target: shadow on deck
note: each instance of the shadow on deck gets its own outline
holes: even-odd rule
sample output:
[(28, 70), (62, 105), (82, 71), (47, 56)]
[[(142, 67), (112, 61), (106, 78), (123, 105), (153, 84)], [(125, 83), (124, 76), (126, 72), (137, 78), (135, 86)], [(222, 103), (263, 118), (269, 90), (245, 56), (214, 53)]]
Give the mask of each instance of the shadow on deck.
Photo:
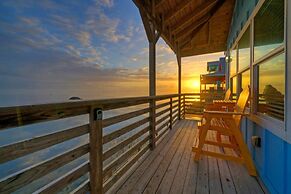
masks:
[(162, 194), (167, 193), (213, 193), (217, 194), (222, 193), (254, 193), (258, 194), (267, 192), (266, 191), (257, 179), (248, 175), (247, 171), (244, 166), (231, 162), (204, 156), (197, 164), (193, 159), (192, 146), (197, 129), (197, 122), (192, 120), (182, 120), (176, 124), (173, 130), (170, 131), (154, 150), (148, 153), (142, 160), (138, 162), (133, 170), (127, 173), (127, 175), (114, 187), (109, 190), (108, 193), (118, 193), (122, 194), (133, 193), (158, 193)]

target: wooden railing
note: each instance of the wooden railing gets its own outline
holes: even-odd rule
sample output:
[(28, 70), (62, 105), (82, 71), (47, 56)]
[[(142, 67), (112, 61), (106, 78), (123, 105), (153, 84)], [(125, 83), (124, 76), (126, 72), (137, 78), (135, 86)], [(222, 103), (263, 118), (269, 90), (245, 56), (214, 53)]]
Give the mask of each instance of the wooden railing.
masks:
[[(87, 141), (81, 141), (76, 145), (58, 155), (50, 156), (44, 160), (37, 161), (29, 166), (7, 175), (0, 180), (0, 193), (9, 193), (17, 191), (21, 191), (32, 184), (35, 190), (28, 192), (45, 193), (53, 193), (61, 191), (69, 191), (72, 193), (84, 193), (88, 191), (92, 193), (104, 193), (110, 189), (135, 163), (158, 144), (169, 130), (173, 127), (180, 117), (183, 118), (187, 109), (187, 101), (188, 95), (180, 95), (169, 95), (150, 97), (142, 97), (115, 99), (84, 101), (77, 101), (61, 103), (0, 108), (0, 131), (13, 130), (13, 134), (17, 134), (20, 126), (39, 126), (36, 123), (44, 124), (70, 118), (74, 120), (81, 115), (87, 117), (87, 122), (84, 124), (56, 131), (48, 134), (44, 134), (15, 142), (11, 142), (0, 147), (0, 165), (5, 165), (16, 160), (32, 156), (37, 153), (45, 153), (49, 149), (56, 146), (60, 149), (66, 143), (81, 137)], [(48, 182), (43, 181), (36, 182), (65, 167), (70, 170), (60, 173)], [(69, 168), (70, 164), (80, 160), (81, 162), (75, 164), (73, 168)], [(115, 130), (106, 130), (113, 128)]]

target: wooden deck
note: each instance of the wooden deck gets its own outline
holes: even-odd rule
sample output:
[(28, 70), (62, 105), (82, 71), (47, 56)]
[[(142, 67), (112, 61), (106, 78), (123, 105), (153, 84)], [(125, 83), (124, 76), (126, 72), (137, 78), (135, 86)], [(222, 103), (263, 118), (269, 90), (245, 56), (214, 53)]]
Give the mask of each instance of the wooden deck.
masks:
[[(215, 194), (224, 193), (254, 193), (258, 194), (267, 192), (257, 179), (248, 175), (247, 171), (244, 166), (235, 163), (209, 157), (204, 157), (196, 164), (193, 159), (192, 146), (197, 129), (197, 123), (192, 120), (181, 120), (176, 125), (157, 146), (155, 150), (149, 152), (145, 158), (137, 164), (131, 172), (107, 193), (117, 193), (121, 194), (134, 193), (149, 193), (147, 194), (157, 193), (161, 194), (168, 193), (178, 194), (179, 193), (211, 193)], [(214, 149), (209, 146), (208, 149)]]

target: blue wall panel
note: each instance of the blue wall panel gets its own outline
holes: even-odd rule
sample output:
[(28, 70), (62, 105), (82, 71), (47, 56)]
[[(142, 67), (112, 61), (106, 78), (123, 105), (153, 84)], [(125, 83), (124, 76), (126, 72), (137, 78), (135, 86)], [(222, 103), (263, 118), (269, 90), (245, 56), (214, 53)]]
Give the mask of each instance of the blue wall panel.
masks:
[(254, 130), (252, 134), (249, 134), (249, 138), (251, 141), (251, 136), (255, 135), (261, 137), (261, 147), (255, 147), (255, 149), (252, 145), (253, 149), (253, 157), (256, 164), (256, 166), (261, 173), (262, 175), (264, 172), (264, 168), (265, 160), (264, 155), (265, 157), (266, 144), (265, 137), (264, 139), (265, 134), (265, 130), (263, 129), (259, 126), (255, 124), (254, 125)]
[(237, 0), (235, 6), (231, 24), (230, 32), (228, 38), (228, 43), (227, 41), (228, 48), (230, 48), (237, 37), (239, 33), (248, 19), (249, 17), (252, 13), (258, 1), (259, 0), (246, 0), (248, 1), (242, 0)]
[[(249, 120), (248, 119), (246, 133), (247, 137), (246, 141), (249, 147), (259, 175), (267, 188), (271, 193), (282, 193), (291, 194), (291, 144), (289, 144), (280, 138), (270, 132), (269, 130), (265, 129)], [(251, 144), (251, 137), (255, 135), (261, 137), (262, 142), (262, 146), (260, 148), (256, 147), (254, 148)]]
[(287, 148), (286, 155), (287, 153), (286, 158), (285, 162), (286, 161), (285, 165), (286, 171), (286, 176), (285, 174), (286, 180), (285, 179), (286, 188), (286, 192), (284, 193), (288, 193), (290, 194), (291, 192), (291, 144), (287, 144), (286, 142), (286, 150)]
[(280, 193), (284, 193), (284, 162), (285, 158), (284, 141), (271, 133), (268, 131), (266, 131), (266, 140), (265, 138), (266, 144), (266, 149), (265, 158), (266, 156), (265, 165), (265, 175), (276, 191)]

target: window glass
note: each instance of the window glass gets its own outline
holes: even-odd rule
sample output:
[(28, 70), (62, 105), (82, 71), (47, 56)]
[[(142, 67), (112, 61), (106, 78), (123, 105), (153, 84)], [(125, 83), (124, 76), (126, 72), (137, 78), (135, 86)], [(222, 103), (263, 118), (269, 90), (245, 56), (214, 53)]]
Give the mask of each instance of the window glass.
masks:
[(259, 65), (259, 102), (258, 111), (260, 112), (281, 120), (284, 120), (284, 107), (285, 85), (285, 54), (281, 54), (273, 58), (268, 61), (263, 63)]
[(242, 84), (241, 88), (243, 89), (247, 87), (248, 86), (250, 86), (250, 70), (248, 70), (242, 73)]
[(232, 81), (232, 93), (233, 99), (236, 99), (237, 85), (237, 77), (235, 77), (237, 76), (233, 77), (231, 81)]
[(254, 22), (254, 56), (255, 60), (256, 60), (263, 56), (267, 53), (273, 50), (279, 46), (283, 44), (284, 38), (284, 0), (266, 0), (264, 4), (259, 11), (256, 16)]
[(239, 59), (239, 64), (238, 62), (239, 70), (239, 71), (243, 70), (245, 68), (250, 66), (250, 29), (248, 26), (248, 28), (243, 35), (238, 44), (239, 54), (238, 53)]
[(236, 74), (237, 70), (237, 56), (236, 49), (235, 49), (231, 51), (230, 62), (230, 75), (232, 75)]

